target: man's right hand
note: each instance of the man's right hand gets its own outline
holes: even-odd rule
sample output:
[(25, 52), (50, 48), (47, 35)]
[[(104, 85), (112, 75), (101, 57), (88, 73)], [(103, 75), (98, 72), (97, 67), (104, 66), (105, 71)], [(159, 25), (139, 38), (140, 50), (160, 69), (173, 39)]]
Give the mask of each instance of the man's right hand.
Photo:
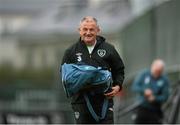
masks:
[(156, 99), (155, 98), (151, 89), (147, 89), (144, 91), (144, 95), (146, 99), (150, 102), (152, 102)]
[(151, 89), (146, 89), (144, 92), (144, 96), (148, 98), (148, 97), (152, 96), (153, 93)]

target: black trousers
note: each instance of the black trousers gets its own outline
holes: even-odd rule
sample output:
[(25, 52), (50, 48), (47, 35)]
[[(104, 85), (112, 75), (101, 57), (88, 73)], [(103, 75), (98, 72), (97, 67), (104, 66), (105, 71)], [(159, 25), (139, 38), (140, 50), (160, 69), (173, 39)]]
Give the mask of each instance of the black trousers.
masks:
[[(74, 112), (74, 117), (77, 125), (78, 124), (114, 124), (113, 115), (112, 107), (109, 107), (107, 111), (106, 117), (100, 121), (98, 122), (97, 123), (91, 115), (85, 103), (82, 104), (72, 104), (72, 108)], [(99, 115), (101, 111), (101, 107), (97, 106), (93, 106), (93, 109), (94, 107), (96, 113)]]
[(135, 120), (135, 124), (162, 124), (163, 113), (162, 112), (160, 109), (155, 111), (152, 110), (144, 107), (140, 106), (137, 111), (137, 118)]

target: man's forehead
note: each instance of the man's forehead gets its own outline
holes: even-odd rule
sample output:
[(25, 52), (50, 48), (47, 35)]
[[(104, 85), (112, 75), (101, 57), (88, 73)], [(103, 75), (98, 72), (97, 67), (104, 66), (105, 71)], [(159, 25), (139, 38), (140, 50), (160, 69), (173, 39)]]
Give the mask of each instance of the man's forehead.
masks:
[(97, 27), (96, 23), (94, 22), (82, 22), (80, 26), (81, 27)]

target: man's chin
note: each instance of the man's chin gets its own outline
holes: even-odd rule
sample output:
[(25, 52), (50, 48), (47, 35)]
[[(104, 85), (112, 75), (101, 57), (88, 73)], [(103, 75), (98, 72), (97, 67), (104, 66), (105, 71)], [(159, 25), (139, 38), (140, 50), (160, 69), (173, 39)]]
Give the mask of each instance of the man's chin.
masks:
[(83, 41), (87, 44), (85, 45), (93, 45), (95, 41), (94, 39), (86, 39)]
[(88, 41), (93, 41), (95, 39), (93, 38), (86, 38), (83, 40)]

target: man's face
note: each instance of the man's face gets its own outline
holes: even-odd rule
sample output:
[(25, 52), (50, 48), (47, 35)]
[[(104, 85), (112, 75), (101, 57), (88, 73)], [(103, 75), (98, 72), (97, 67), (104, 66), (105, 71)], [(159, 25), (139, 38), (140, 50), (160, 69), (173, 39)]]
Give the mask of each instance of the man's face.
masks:
[(153, 65), (152, 66), (151, 71), (153, 76), (156, 78), (160, 77), (163, 72), (163, 66), (161, 65), (155, 64)]
[(95, 21), (86, 21), (82, 22), (79, 29), (79, 33), (81, 38), (85, 43), (85, 44), (90, 46), (94, 44), (96, 39), (96, 37), (99, 32), (100, 31), (98, 26), (97, 25)]

